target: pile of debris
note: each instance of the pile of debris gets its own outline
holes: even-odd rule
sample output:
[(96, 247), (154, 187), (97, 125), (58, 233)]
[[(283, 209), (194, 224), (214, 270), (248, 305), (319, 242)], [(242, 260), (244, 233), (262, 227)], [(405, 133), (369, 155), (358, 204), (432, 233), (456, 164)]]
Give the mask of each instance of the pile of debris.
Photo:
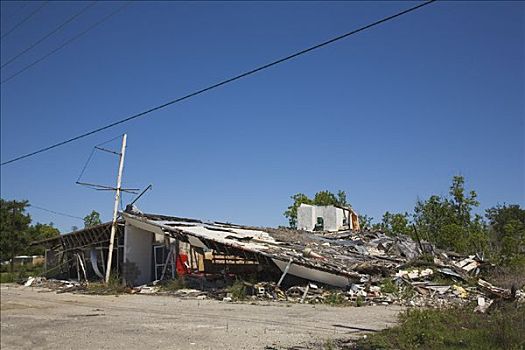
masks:
[[(234, 296), (229, 288), (215, 288), (204, 290), (185, 288), (170, 290), (165, 289), (161, 284), (147, 285), (122, 289), (121, 292), (133, 294), (149, 294), (174, 296), (179, 298), (204, 299), (215, 299), (229, 302), (238, 300), (281, 301), (293, 303), (321, 304), (359, 306), (366, 305), (386, 305), (393, 304), (416, 307), (445, 307), (477, 302), (476, 311), (485, 312), (496, 299), (514, 299), (521, 303), (525, 303), (525, 291), (521, 290), (512, 291), (508, 289), (496, 287), (482, 279), (478, 279), (477, 285), (471, 287), (462, 280), (446, 279), (450, 275), (448, 271), (444, 274), (429, 268), (415, 269), (402, 269), (393, 275), (384, 279), (379, 283), (353, 284), (345, 290), (309, 283), (304, 286), (292, 286), (288, 288), (279, 287), (275, 282), (262, 282), (254, 283), (242, 282), (244, 294), (241, 298)], [(67, 292), (104, 294), (103, 290), (88, 288), (87, 284), (74, 281), (47, 279), (43, 277), (30, 277), (25, 281), (24, 286), (41, 287), (61, 293)]]
[(73, 280), (68, 280), (48, 279), (45, 277), (29, 277), (21, 283), (26, 287), (37, 287), (46, 288), (57, 292), (58, 293), (72, 292), (78, 290), (82, 288), (82, 284), (80, 282)]
[[(463, 305), (470, 303), (477, 302), (477, 311), (485, 312), (495, 299), (514, 299), (521, 303), (525, 302), (525, 291), (517, 290), (514, 296), (510, 290), (497, 287), (479, 278), (477, 286), (470, 286), (459, 281), (447, 280), (440, 276), (435, 280), (429, 277), (434, 276), (433, 270), (428, 268), (421, 270), (400, 270), (397, 275), (383, 280), (381, 284), (353, 284), (346, 290), (336, 289), (309, 283), (305, 286), (293, 286), (286, 289), (277, 286), (275, 282), (261, 282), (254, 284), (243, 282), (247, 287), (246, 300), (259, 300), (282, 301), (297, 303), (343, 305), (361, 306), (366, 305), (388, 305), (393, 304), (416, 307), (432, 307), (439, 308)], [(226, 295), (215, 293), (208, 294), (209, 297), (226, 301), (233, 301), (232, 294), (226, 291)]]
[[(165, 282), (156, 281), (152, 284), (126, 289), (121, 292), (148, 294), (168, 294), (180, 297), (199, 298), (210, 298), (228, 301), (239, 299), (285, 301), (289, 302), (362, 305), (380, 305), (397, 304), (409, 306), (443, 307), (474, 302), (478, 304), (478, 310), (484, 312), (495, 299), (514, 299), (525, 302), (525, 292), (522, 285), (512, 290), (496, 287), (480, 278), (484, 269), (491, 266), (481, 255), (464, 256), (435, 248), (432, 244), (403, 235), (389, 236), (381, 232), (309, 232), (278, 229), (263, 229), (273, 238), (264, 240), (265, 254), (282, 262), (289, 260), (289, 265), (293, 264), (308, 272), (312, 278), (286, 279), (287, 266), (279, 281), (259, 281), (255, 283), (243, 282), (242, 297), (237, 296), (226, 286), (225, 279), (215, 278), (210, 281), (191, 275), (185, 277), (187, 283), (175, 288), (166, 288)], [(43, 278), (30, 278), (24, 283), (28, 286), (41, 286), (60, 291), (92, 292), (94, 288), (86, 288), (85, 284), (70, 281), (50, 280)], [(338, 286), (314, 279), (321, 274), (337, 277)], [(251, 236), (244, 240), (257, 240)], [(256, 244), (263, 244), (258, 238)]]
[(405, 235), (389, 236), (379, 231), (375, 232), (368, 231), (356, 232), (334, 232), (314, 233), (306, 232), (298, 234), (290, 233), (298, 231), (274, 230), (270, 234), (279, 241), (279, 247), (288, 257), (293, 258), (295, 264), (316, 265), (320, 268), (339, 272), (351, 277), (357, 282), (374, 282), (390, 275), (395, 271), (406, 265), (412, 265), (420, 259), (433, 258), (428, 263), (449, 272), (460, 279), (463, 274), (479, 275), (481, 266), (485, 264), (483, 257), (473, 256), (466, 258), (451, 252), (438, 251), (432, 244), (422, 241), (417, 242)]
[(380, 232), (297, 233), (299, 231), (274, 230), (269, 233), (279, 242), (280, 251), (294, 259), (294, 263), (316, 264), (321, 268), (344, 272), (346, 276), (352, 276), (347, 287), (337, 289), (311, 281), (301, 285), (295, 285), (286, 289), (273, 282), (246, 283), (249, 299), (285, 301), (291, 302), (362, 305), (379, 305), (398, 304), (407, 306), (442, 307), (477, 302), (479, 311), (484, 312), (496, 298), (525, 300), (523, 288), (513, 291), (496, 287), (478, 277), (483, 269), (491, 266), (482, 256), (476, 255), (465, 256), (437, 249), (430, 243), (412, 240), (409, 236), (400, 235), (392, 237)]

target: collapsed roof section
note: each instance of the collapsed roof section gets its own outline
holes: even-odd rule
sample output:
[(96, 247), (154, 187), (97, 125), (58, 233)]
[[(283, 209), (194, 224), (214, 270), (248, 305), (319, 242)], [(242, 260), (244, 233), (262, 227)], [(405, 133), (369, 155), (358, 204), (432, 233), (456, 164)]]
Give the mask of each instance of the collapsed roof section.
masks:
[(309, 280), (339, 287), (346, 287), (353, 283), (368, 281), (376, 275), (382, 275), (421, 254), (421, 248), (407, 236), (390, 237), (378, 232), (340, 232), (336, 234), (324, 232), (313, 233), (304, 231), (251, 227), (218, 222), (204, 222), (199, 220), (135, 212), (125, 212), (121, 214), (127, 224), (158, 235), (166, 235), (187, 242), (193, 246), (241, 256), (247, 256), (258, 259), (271, 259), (283, 272)]
[[(55, 237), (39, 241), (32, 242), (31, 246), (42, 246), (49, 249), (60, 249), (64, 251), (69, 251), (99, 245), (105, 245), (109, 242), (112, 222), (109, 222), (85, 228)], [(123, 234), (123, 222), (122, 220), (118, 222), (117, 230), (117, 234)]]

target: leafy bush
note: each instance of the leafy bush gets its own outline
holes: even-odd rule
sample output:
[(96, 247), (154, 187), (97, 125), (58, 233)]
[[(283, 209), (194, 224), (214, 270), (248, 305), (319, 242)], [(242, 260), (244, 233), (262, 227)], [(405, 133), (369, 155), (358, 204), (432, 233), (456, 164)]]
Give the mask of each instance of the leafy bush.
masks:
[(17, 274), (15, 273), (5, 272), (1, 272), (0, 275), (0, 283), (12, 283), (17, 281)]
[(397, 293), (398, 291), (398, 287), (394, 281), (391, 279), (389, 278), (384, 280), (382, 285), (381, 286), (381, 292), (386, 293)]
[(346, 303), (346, 300), (343, 294), (336, 292), (332, 292), (326, 296), (325, 299), (325, 303), (331, 305), (341, 305)]
[(41, 264), (33, 265), (15, 265), (15, 269), (12, 273), (7, 271), (8, 269), (4, 268), (0, 274), (0, 283), (13, 283), (21, 281), (31, 276), (35, 277), (43, 275), (43, 265)]
[(400, 315), (400, 325), (369, 336), (366, 340), (359, 341), (355, 348), (360, 349), (474, 349), (523, 349), (525, 345), (525, 312), (514, 304), (507, 303), (493, 309), (487, 314), (474, 313), (472, 307), (457, 308), (441, 310), (431, 309), (427, 310), (415, 309), (410, 310)]
[(184, 278), (180, 276), (174, 279), (170, 279), (166, 281), (161, 284), (161, 289), (164, 291), (174, 291), (186, 288), (186, 282)]
[(334, 343), (331, 339), (327, 339), (327, 341), (326, 339), (323, 345), (323, 350), (331, 350), (335, 349), (334, 344)]
[(233, 285), (228, 288), (228, 292), (231, 293), (233, 301), (234, 300), (242, 300), (246, 299), (247, 292), (246, 291), (246, 287), (243, 281), (239, 280), (238, 280), (233, 283)]
[(109, 280), (107, 284), (103, 282), (91, 282), (85, 286), (85, 293), (108, 295), (116, 295), (128, 292), (129, 288), (122, 283), (121, 279), (118, 275), (113, 273), (110, 276)]

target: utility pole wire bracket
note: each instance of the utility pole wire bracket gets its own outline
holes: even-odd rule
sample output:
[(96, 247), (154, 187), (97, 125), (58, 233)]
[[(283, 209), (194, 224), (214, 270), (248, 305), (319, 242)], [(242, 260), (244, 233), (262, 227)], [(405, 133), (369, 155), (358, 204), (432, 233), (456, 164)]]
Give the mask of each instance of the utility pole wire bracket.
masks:
[(94, 146), (94, 148), (102, 151), (114, 154), (120, 156), (121, 154), (117, 152), (103, 148), (102, 147)]
[[(76, 184), (92, 188), (96, 190), (102, 191), (106, 190), (115, 191), (118, 189), (114, 187), (103, 185), (94, 184), (81, 182), (77, 181)], [(129, 193), (133, 194), (137, 194), (140, 189), (138, 188), (119, 188), (120, 191)]]

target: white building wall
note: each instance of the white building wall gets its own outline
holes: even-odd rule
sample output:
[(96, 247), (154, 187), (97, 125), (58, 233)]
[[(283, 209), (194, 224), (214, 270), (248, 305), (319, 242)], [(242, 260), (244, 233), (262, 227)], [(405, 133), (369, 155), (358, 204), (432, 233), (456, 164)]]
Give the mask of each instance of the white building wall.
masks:
[(323, 217), (324, 223), (324, 230), (327, 231), (336, 231), (338, 230), (337, 219), (337, 208), (336, 208), (332, 206), (322, 206), (317, 208), (323, 208), (319, 211), (321, 212), (320, 214), (318, 210), (317, 216), (319, 217)]
[(154, 233), (126, 224), (125, 228), (124, 245), (124, 263), (126, 283), (133, 285), (139, 285), (147, 283), (152, 280), (152, 244), (154, 240)]
[(336, 222), (337, 230), (343, 229), (344, 223), (345, 218), (347, 215), (343, 209), (339, 208), (335, 208), (336, 210)]
[(297, 219), (297, 229), (302, 230), (313, 231), (315, 226), (317, 216), (316, 215), (316, 207), (309, 205), (305, 204), (301, 204), (298, 208)]
[(316, 206), (304, 204), (301, 204), (298, 209), (297, 228), (301, 230), (313, 231), (317, 222), (317, 217), (322, 217), (324, 222), (324, 231), (337, 231), (343, 228), (343, 222), (345, 218), (345, 214), (342, 209), (331, 206)]

